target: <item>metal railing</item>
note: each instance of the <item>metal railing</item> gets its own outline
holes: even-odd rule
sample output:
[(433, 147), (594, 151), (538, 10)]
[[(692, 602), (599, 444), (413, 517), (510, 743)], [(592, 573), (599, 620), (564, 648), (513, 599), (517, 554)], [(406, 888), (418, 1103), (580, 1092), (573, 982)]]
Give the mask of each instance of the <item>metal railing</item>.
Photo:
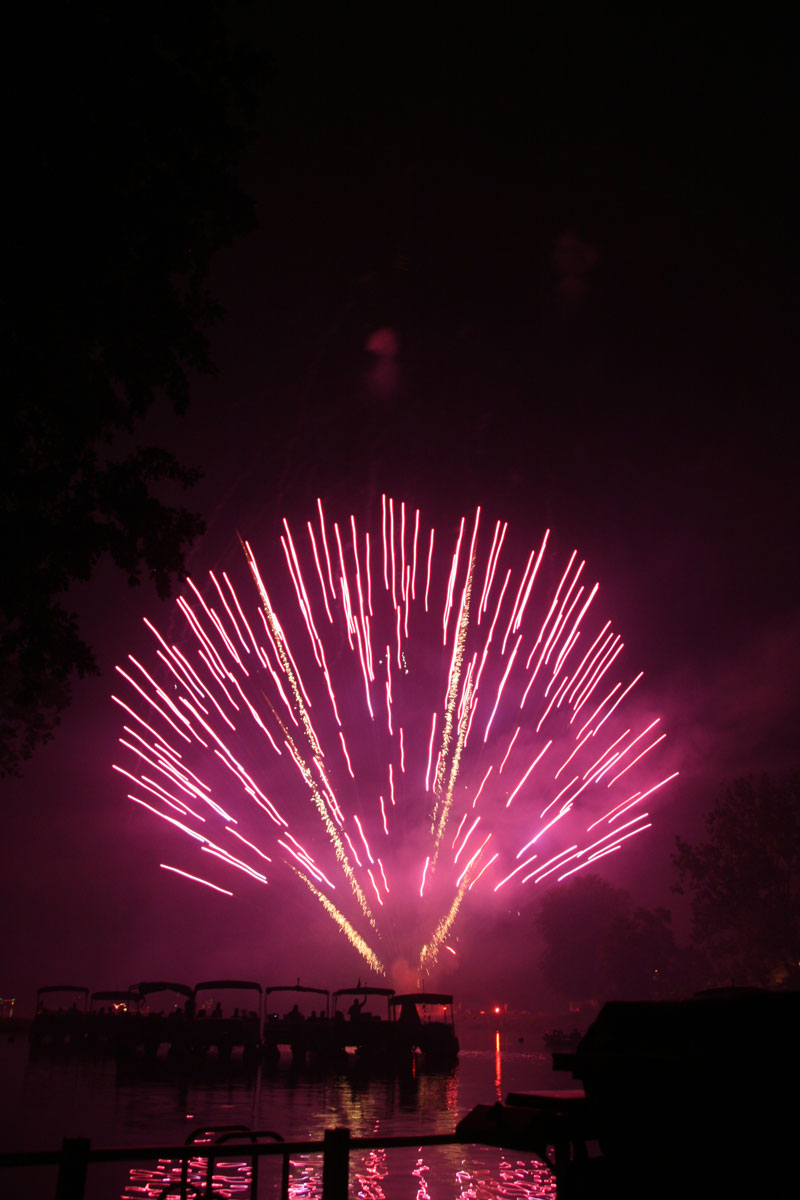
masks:
[[(214, 1143), (193, 1141), (180, 1145), (109, 1148), (93, 1148), (88, 1138), (64, 1138), (60, 1150), (4, 1153), (0, 1157), (0, 1168), (55, 1166), (58, 1170), (54, 1200), (84, 1200), (89, 1166), (95, 1164), (150, 1162), (165, 1159), (181, 1162), (181, 1179), (167, 1184), (160, 1195), (188, 1200), (189, 1192), (212, 1198), (215, 1164), (221, 1159), (236, 1155), (251, 1161), (250, 1200), (257, 1200), (258, 1164), (263, 1157), (282, 1156), (281, 1199), (288, 1200), (290, 1156), (319, 1153), (323, 1155), (322, 1200), (348, 1200), (350, 1151), (460, 1144), (461, 1140), (455, 1133), (379, 1137), (351, 1137), (348, 1127), (326, 1129), (323, 1141), (260, 1142), (252, 1139), (281, 1136), (269, 1131), (251, 1131), (239, 1126), (205, 1131), (222, 1133)], [(191, 1160), (205, 1163), (204, 1179), (199, 1186), (188, 1181), (188, 1167)]]
[[(232, 1154), (249, 1164), (248, 1200), (258, 1199), (258, 1169), (261, 1158), (282, 1156), (280, 1200), (288, 1200), (291, 1155), (323, 1154), (322, 1200), (347, 1200), (351, 1151), (469, 1144), (523, 1150), (534, 1155), (554, 1172), (557, 1194), (581, 1176), (586, 1177), (591, 1166), (586, 1143), (597, 1136), (584, 1093), (580, 1090), (510, 1094), (505, 1104), (479, 1105), (463, 1118), (451, 1133), (392, 1136), (351, 1137), (348, 1127), (326, 1129), (323, 1141), (283, 1141), (280, 1134), (270, 1130), (252, 1130), (243, 1125), (205, 1126), (194, 1130), (182, 1145), (93, 1149), (88, 1138), (65, 1138), (59, 1151), (7, 1153), (0, 1155), (0, 1167), (55, 1166), (58, 1173), (54, 1200), (84, 1200), (89, 1166), (93, 1164), (156, 1162), (172, 1164), (160, 1192), (151, 1193), (157, 1200), (198, 1198), (212, 1200), (217, 1180), (227, 1189), (232, 1181), (215, 1177), (215, 1167), (240, 1170), (242, 1164), (228, 1162)], [(246, 1178), (238, 1174), (236, 1190), (241, 1191)], [(181, 1165), (179, 1177), (174, 1174), (177, 1163)], [(189, 1180), (190, 1163), (195, 1175)]]

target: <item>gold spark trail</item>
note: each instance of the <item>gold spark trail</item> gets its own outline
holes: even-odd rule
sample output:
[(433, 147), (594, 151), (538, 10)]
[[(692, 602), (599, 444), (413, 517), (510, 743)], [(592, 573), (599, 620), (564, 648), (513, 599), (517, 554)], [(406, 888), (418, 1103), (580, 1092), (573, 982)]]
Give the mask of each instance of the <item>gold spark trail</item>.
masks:
[(377, 930), (373, 914), (365, 894), (359, 884), (336, 826), (331, 819), (325, 799), (319, 789), (308, 765), (297, 748), (287, 728), (270, 700), (262, 691), (264, 697), (284, 735), (298, 769), (308, 786), (312, 798), (334, 848), (335, 855), (362, 911), (372, 927)]
[(435, 965), (444, 942), (455, 920), (465, 893), (468, 889), (468, 882), (464, 878), (446, 914), (441, 918), (429, 940), (420, 950), (419, 967), (420, 971), (426, 970)]
[(458, 723), (456, 740), (449, 771), (446, 789), (442, 787), (447, 766), (447, 755), (451, 745), (455, 711), (458, 704), (460, 683), (470, 615), (470, 601), (475, 561), (473, 556), (465, 585), (458, 625), (454, 635), (454, 650), (447, 694), (441, 750), (438, 769), (434, 784), (436, 799), (430, 830), (434, 835), (434, 848), (431, 857), (431, 871), (435, 868), (442, 840), (450, 812), (464, 744), (468, 728), (472, 690), (469, 686), (462, 708), (462, 716)]
[(299, 870), (292, 868), (295, 872), (305, 883), (314, 896), (318, 899), (324, 909), (345, 935), (353, 946), (362, 956), (373, 970), (382, 975), (386, 976), (386, 969), (381, 961), (369, 945), (354, 928), (347, 919), (317, 887)]

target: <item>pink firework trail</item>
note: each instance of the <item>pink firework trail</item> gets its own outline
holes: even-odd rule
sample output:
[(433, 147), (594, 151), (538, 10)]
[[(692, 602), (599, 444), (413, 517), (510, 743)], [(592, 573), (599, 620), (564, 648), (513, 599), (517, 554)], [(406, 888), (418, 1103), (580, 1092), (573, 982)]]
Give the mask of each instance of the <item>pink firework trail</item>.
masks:
[(316, 517), (299, 532), (284, 521), (278, 572), (268, 584), (251, 546), (243, 542), (241, 582), (210, 572), (206, 584), (190, 581), (177, 603), (182, 634), (172, 643), (147, 620), (154, 651), (146, 664), (131, 657), (119, 668), (122, 758), (115, 765), (129, 796), (160, 829), (159, 847), (183, 865), (161, 862), (161, 868), (226, 895), (271, 885), (304, 887), (374, 970), (383, 973), (400, 957), (427, 974), (447, 944), (467, 892), (476, 897), (563, 879), (638, 841), (649, 827), (652, 799), (677, 774), (658, 767), (666, 735), (652, 716), (628, 716), (643, 675), (624, 666), (624, 644), (600, 609), (598, 585), (588, 583), (576, 551), (559, 563), (546, 534), (517, 564), (508, 550), (507, 525), (485, 526), (479, 509), (448, 538), (426, 526), (419, 511), (384, 496), (375, 530), (360, 530), (354, 517), (332, 521), (318, 500)]

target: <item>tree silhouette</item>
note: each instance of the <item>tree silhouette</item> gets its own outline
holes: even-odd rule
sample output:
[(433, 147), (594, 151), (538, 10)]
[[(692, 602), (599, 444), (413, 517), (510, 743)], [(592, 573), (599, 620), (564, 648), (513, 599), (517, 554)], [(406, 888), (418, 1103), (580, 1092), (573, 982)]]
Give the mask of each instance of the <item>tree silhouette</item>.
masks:
[(796, 978), (800, 964), (800, 773), (739, 778), (723, 791), (705, 818), (706, 840), (694, 845), (677, 838), (673, 861), (680, 879), (674, 890), (691, 895), (694, 941), (705, 948), (725, 982), (766, 984), (790, 976)]
[(568, 1000), (605, 1002), (614, 999), (645, 1000), (684, 996), (705, 982), (707, 967), (703, 956), (693, 949), (677, 946), (671, 924), (671, 913), (664, 908), (634, 908), (632, 895), (597, 876), (582, 876), (548, 891), (541, 901), (536, 923), (545, 943), (540, 964), (550, 984)]
[(253, 71), (232, 48), (221, 4), (200, 0), (186, 22), (183, 11), (145, 3), (132, 10), (103, 4), (18, 12), (7, 32), (14, 113), (7, 130), (6, 292), (11, 300), (6, 326), (4, 431), (0, 444), (0, 513), (4, 561), (0, 579), (0, 645), (4, 666), (0, 695), (0, 773), (16, 772), (37, 745), (51, 736), (69, 696), (72, 678), (96, 670), (95, 659), (64, 599), (70, 583), (89, 578), (102, 555), (110, 555), (132, 584), (151, 577), (162, 596), (183, 568), (185, 550), (204, 525), (199, 515), (164, 500), (164, 484), (187, 488), (198, 476), (161, 448), (137, 446), (132, 436), (154, 400), (164, 396), (181, 412), (187, 405), (192, 371), (211, 371), (206, 332), (220, 312), (204, 285), (211, 256), (252, 224), (250, 204), (231, 172), (248, 132), (242, 106)]
[(606, 999), (631, 999), (642, 1000), (679, 998), (690, 995), (703, 985), (707, 977), (708, 965), (704, 955), (695, 948), (678, 946), (675, 941), (669, 909), (658, 907), (651, 909), (639, 907), (631, 915), (616, 917), (604, 932), (599, 949), (599, 971)]
[(630, 917), (632, 899), (628, 892), (615, 888), (599, 876), (587, 875), (550, 889), (542, 899), (535, 923), (545, 943), (540, 965), (548, 981), (566, 1000), (583, 1001), (605, 999), (605, 981), (602, 961), (602, 950), (605, 937), (614, 921)]

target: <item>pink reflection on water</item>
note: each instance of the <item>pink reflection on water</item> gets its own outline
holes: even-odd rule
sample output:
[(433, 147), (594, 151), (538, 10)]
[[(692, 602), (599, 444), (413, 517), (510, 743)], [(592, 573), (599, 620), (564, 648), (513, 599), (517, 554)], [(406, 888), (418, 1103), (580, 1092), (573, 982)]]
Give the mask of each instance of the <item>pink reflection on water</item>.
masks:
[[(351, 1157), (351, 1179), (355, 1181), (357, 1197), (367, 1200), (385, 1200), (385, 1194), (382, 1183), (389, 1175), (386, 1149), (373, 1149), (361, 1157), (359, 1161), (354, 1161), (356, 1156)], [(380, 1132), (380, 1122), (376, 1122), (371, 1133), (377, 1136)]]
[[(430, 1150), (431, 1162), (426, 1161), (420, 1148), (412, 1159), (407, 1150), (397, 1150), (390, 1154), (384, 1148), (351, 1154), (350, 1195), (358, 1200), (432, 1200), (428, 1181), (435, 1182), (437, 1198), (452, 1196), (454, 1200), (538, 1200), (556, 1196), (555, 1178), (550, 1170), (536, 1159), (509, 1159), (503, 1151), (488, 1147), (463, 1147), (455, 1145)], [(121, 1200), (150, 1200), (181, 1195), (181, 1163), (163, 1158), (153, 1167), (131, 1167), (128, 1182), (121, 1194)], [(228, 1158), (215, 1161), (212, 1176), (212, 1196), (232, 1200), (249, 1196), (253, 1169), (248, 1161)], [(322, 1200), (322, 1158), (320, 1154), (299, 1155), (290, 1159), (289, 1200)], [(207, 1193), (207, 1160), (199, 1155), (188, 1162), (186, 1195), (189, 1200), (201, 1200)], [(265, 1159), (259, 1169), (259, 1196), (279, 1197), (278, 1175), (272, 1175)], [(501, 1087), (500, 1031), (496, 1031), (496, 1087)], [(380, 1121), (375, 1122), (372, 1135), (381, 1135)], [(445, 1184), (452, 1178), (452, 1190)]]
[(485, 1154), (473, 1165), (466, 1159), (455, 1176), (459, 1189), (457, 1194), (458, 1200), (533, 1200), (556, 1196), (555, 1176), (544, 1164), (535, 1159), (519, 1160), (512, 1161), (503, 1157), (497, 1165), (486, 1161)]
[[(175, 1160), (162, 1160), (154, 1168), (140, 1167), (131, 1168), (128, 1182), (121, 1195), (121, 1200), (155, 1200), (158, 1196), (181, 1196), (181, 1164)], [(215, 1162), (212, 1178), (213, 1194), (228, 1199), (250, 1194), (251, 1168), (248, 1161), (223, 1160)], [(188, 1164), (186, 1196), (191, 1200), (202, 1195), (206, 1187), (207, 1159), (193, 1158)]]
[(290, 1160), (290, 1176), (288, 1194), (291, 1200), (321, 1200), (322, 1192), (322, 1176), (321, 1161), (316, 1157), (302, 1156)]
[(429, 1167), (425, 1164), (423, 1159), (420, 1157), (417, 1162), (412, 1174), (418, 1181), (418, 1186), (416, 1196), (416, 1200), (429, 1200), (430, 1196), (426, 1182), (425, 1173), (429, 1171)]
[[(511, 1159), (493, 1149), (470, 1148), (467, 1155), (454, 1164), (452, 1193), (447, 1190), (442, 1195), (451, 1194), (455, 1200), (537, 1200), (556, 1196), (555, 1178), (546, 1166), (535, 1159)], [(432, 1200), (427, 1181), (435, 1176), (441, 1184), (443, 1174), (439, 1163), (428, 1164), (419, 1151), (409, 1174), (409, 1163), (402, 1151), (391, 1156), (384, 1150), (376, 1149), (351, 1159), (351, 1195), (363, 1200)], [(121, 1200), (154, 1200), (158, 1197), (180, 1195), (181, 1167), (176, 1160), (160, 1160), (153, 1168), (137, 1167), (131, 1169), (129, 1180), (121, 1195)], [(291, 1158), (288, 1196), (293, 1200), (322, 1200), (322, 1163), (319, 1154)], [(249, 1162), (228, 1159), (214, 1163), (213, 1195), (229, 1200), (250, 1195), (251, 1169)], [(189, 1162), (186, 1196), (191, 1200), (200, 1200), (206, 1190), (206, 1160), (198, 1157)], [(278, 1196), (277, 1182), (263, 1178), (259, 1195)], [(443, 1148), (432, 1152), (436, 1156), (452, 1148)]]
[(500, 1042), (500, 1030), (495, 1030), (495, 1086), (497, 1099), (502, 1102), (502, 1060)]

